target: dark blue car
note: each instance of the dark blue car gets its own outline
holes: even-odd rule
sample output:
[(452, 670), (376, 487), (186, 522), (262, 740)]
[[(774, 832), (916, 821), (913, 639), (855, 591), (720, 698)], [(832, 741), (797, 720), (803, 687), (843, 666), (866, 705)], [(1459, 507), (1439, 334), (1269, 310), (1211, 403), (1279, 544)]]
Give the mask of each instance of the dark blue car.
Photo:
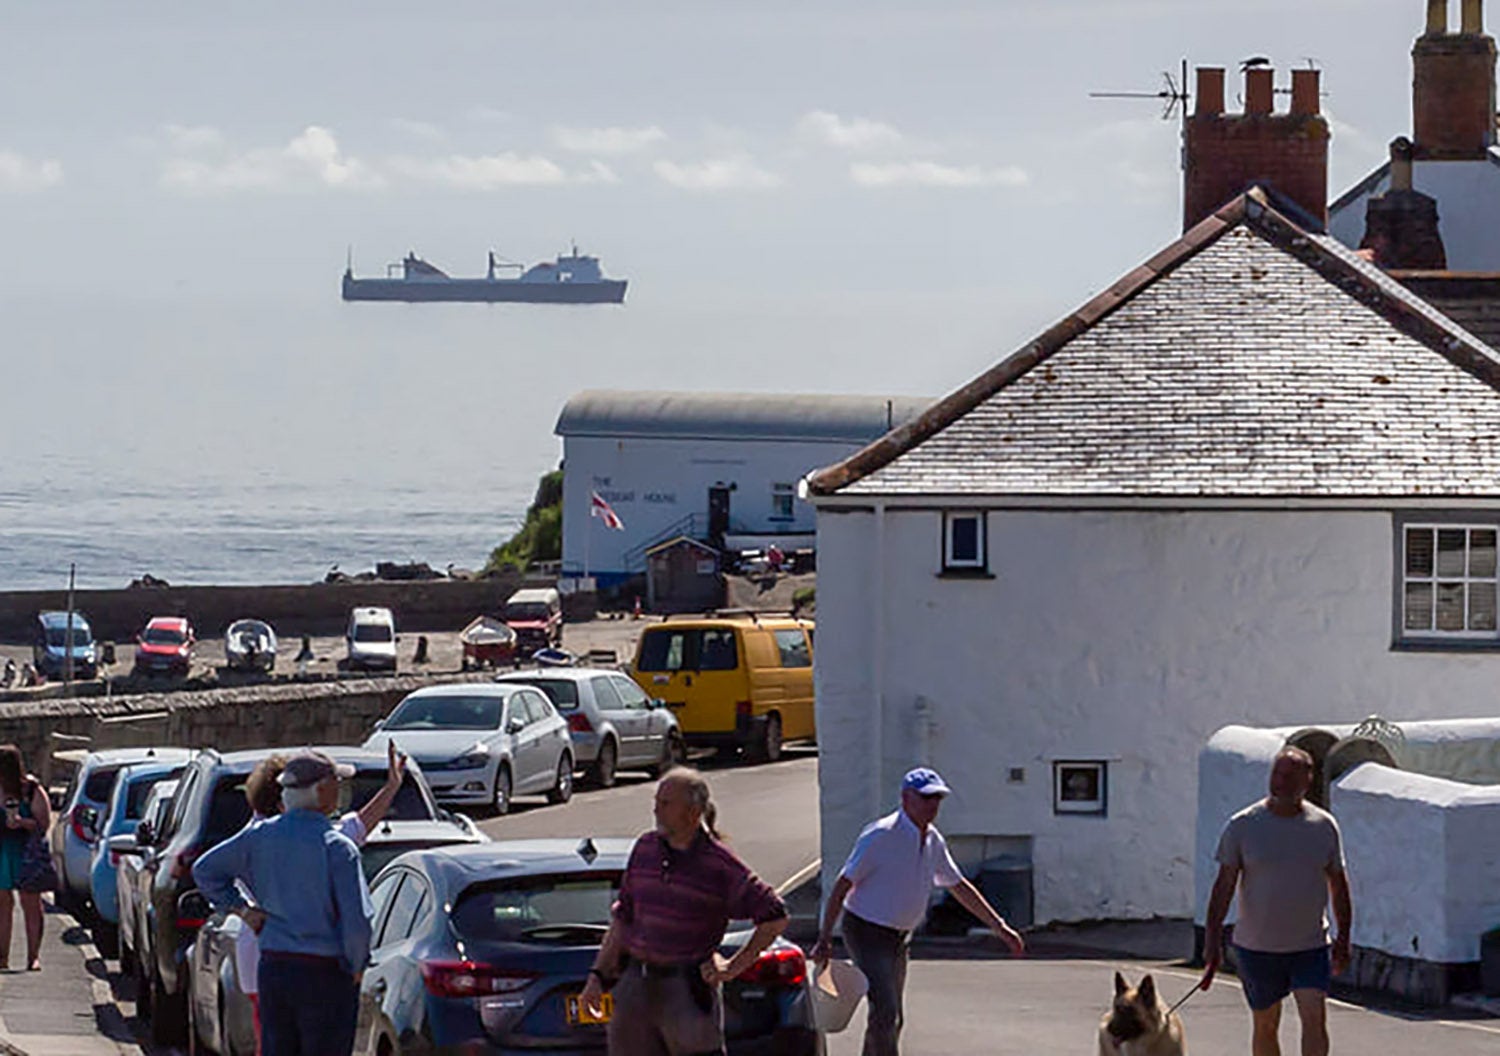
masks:
[[(439, 1053), (492, 1054), (545, 1051), (550, 1056), (604, 1053), (606, 1026), (587, 1022), (578, 1000), (604, 935), (632, 842), (624, 839), (574, 840), (513, 841), (408, 852), (386, 865), (371, 885), (375, 930), (371, 960), (361, 986), (357, 1051), (368, 1056)], [(779, 939), (744, 976), (724, 987), (726, 1037), (731, 1056), (800, 1056), (823, 1052), (820, 1036), (812, 1029), (806, 962), (798, 946)], [(749, 938), (750, 925), (732, 925), (722, 948), (727, 955)]]

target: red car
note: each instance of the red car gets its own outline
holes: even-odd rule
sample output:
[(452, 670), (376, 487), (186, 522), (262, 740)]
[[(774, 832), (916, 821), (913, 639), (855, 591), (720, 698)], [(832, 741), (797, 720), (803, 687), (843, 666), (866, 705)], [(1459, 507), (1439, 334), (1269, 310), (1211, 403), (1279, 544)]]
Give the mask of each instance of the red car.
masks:
[(187, 676), (191, 666), (193, 648), (196, 640), (190, 621), (184, 617), (153, 617), (138, 637), (133, 670), (137, 675), (163, 673)]

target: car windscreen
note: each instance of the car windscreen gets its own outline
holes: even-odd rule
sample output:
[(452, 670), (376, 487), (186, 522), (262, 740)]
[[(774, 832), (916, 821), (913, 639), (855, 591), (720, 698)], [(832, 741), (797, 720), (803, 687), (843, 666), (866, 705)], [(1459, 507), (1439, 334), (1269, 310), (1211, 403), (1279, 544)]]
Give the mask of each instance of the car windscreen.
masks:
[[(362, 809), (383, 787), (387, 774), (386, 768), (359, 769), (350, 781), (341, 782), (338, 812), (342, 814)], [(433, 820), (433, 814), (412, 773), (405, 773), (401, 786), (383, 818), (394, 820)]]
[(506, 605), (504, 616), (507, 621), (545, 621), (549, 619), (551, 610), (547, 604), (538, 602), (523, 602)]
[(126, 820), (137, 820), (144, 817), (144, 807), (154, 787), (164, 780), (174, 780), (180, 776), (184, 768), (179, 767), (168, 773), (132, 781), (126, 792), (125, 815)]
[(388, 625), (376, 623), (356, 623), (354, 627), (353, 637), (355, 641), (365, 643), (384, 643), (391, 642), (393, 637), (392, 628)]
[[(64, 647), (68, 637), (66, 626), (49, 626), (46, 630), (46, 644), (50, 646), (60, 648)], [(75, 624), (72, 634), (72, 643), (74, 647), (88, 646), (92, 641), (91, 634), (86, 625), (82, 626)]]
[(367, 883), (387, 864), (396, 857), (409, 851), (455, 844), (453, 840), (430, 839), (432, 840), (414, 840), (368, 843), (361, 850), (361, 867)]
[(142, 640), (148, 644), (165, 645), (182, 645), (186, 639), (184, 634), (180, 630), (164, 627), (147, 627), (142, 636)]
[(737, 645), (734, 631), (729, 628), (683, 629), (662, 628), (649, 630), (643, 634), (637, 670), (647, 672), (734, 670), (737, 666)]
[(497, 695), (472, 696), (448, 695), (414, 696), (402, 702), (382, 726), (382, 730), (494, 730), (499, 728), (504, 699)]
[(538, 679), (526, 679), (525, 684), (542, 690), (557, 709), (576, 709), (579, 704), (578, 686), (575, 681), (564, 679)]
[(593, 872), (584, 874), (556, 874), (495, 880), (470, 886), (461, 893), (451, 913), (452, 926), (459, 937), (467, 942), (514, 942), (586, 944), (600, 942), (610, 922), (611, 908), (617, 896), (620, 879), (619, 872)]
[(85, 781), (82, 795), (85, 800), (97, 804), (104, 804), (109, 802), (120, 771), (120, 766), (102, 766), (91, 770)]

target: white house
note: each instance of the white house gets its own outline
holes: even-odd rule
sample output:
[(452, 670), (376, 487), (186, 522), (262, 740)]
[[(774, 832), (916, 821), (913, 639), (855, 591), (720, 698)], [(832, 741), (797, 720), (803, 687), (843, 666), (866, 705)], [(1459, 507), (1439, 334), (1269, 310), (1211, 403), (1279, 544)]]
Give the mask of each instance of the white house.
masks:
[(1030, 860), (1037, 921), (1189, 915), (1194, 909), (1194, 833), (1198, 750), (1225, 724), (1276, 725), (1310, 714), (1351, 722), (1374, 712), (1420, 718), (1495, 715), (1500, 706), (1497, 538), (1500, 534), (1500, 355), (1335, 239), (1298, 224), (1258, 188), (1236, 198), (1035, 340), (889, 435), (807, 478), (803, 489), (817, 508), (819, 568), (816, 679), (825, 891), (863, 823), (891, 807), (900, 773), (917, 762), (935, 766), (955, 789), (939, 822), (965, 869), (999, 858)]
[[(1435, 200), (1447, 270), (1474, 273), (1500, 273), (1500, 149), (1497, 145), (1496, 43), (1483, 29), (1483, 0), (1462, 0), (1457, 32), (1450, 32), (1449, 0), (1427, 0), (1427, 29), (1413, 46), (1413, 133), (1409, 187)], [(1338, 198), (1330, 207), (1329, 232), (1352, 249), (1365, 241), (1369, 203), (1392, 189), (1392, 164), (1383, 164)]]
[[(564, 445), (562, 564), (565, 575), (591, 575), (606, 587), (645, 570), (647, 548), (680, 535), (734, 548), (756, 548), (775, 538), (786, 551), (814, 545), (814, 520), (811, 508), (796, 496), (796, 482), (813, 468), (843, 457), (916, 415), (930, 400), (906, 397), (603, 391), (584, 391), (569, 399), (554, 428)], [(592, 492), (605, 499), (620, 517), (624, 531), (611, 531), (590, 514)]]

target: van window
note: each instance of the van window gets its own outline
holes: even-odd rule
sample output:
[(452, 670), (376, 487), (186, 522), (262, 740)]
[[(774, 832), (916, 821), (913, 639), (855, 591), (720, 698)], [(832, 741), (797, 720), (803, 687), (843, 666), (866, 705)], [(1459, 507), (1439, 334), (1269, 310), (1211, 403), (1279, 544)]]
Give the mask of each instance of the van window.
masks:
[(392, 641), (393, 634), (392, 629), (389, 625), (378, 623), (362, 623), (355, 624), (353, 637), (355, 641), (365, 643), (383, 643)]
[(647, 631), (643, 636), (637, 669), (644, 672), (691, 670), (695, 671), (734, 670), (738, 667), (738, 646), (733, 628), (711, 629), (664, 629)]
[[(47, 645), (58, 648), (63, 648), (68, 636), (66, 625), (47, 626), (45, 634)], [(72, 646), (80, 647), (89, 645), (92, 640), (89, 627), (75, 623), (72, 634)]]
[(90, 772), (84, 784), (83, 798), (91, 803), (100, 804), (108, 803), (112, 795), (120, 770), (120, 766), (103, 766), (95, 769)]
[(505, 620), (510, 621), (547, 621), (551, 616), (551, 608), (546, 602), (513, 602), (508, 604), (505, 609)]
[(797, 629), (774, 631), (775, 640), (780, 656), (780, 660), (782, 668), (802, 668), (812, 666), (812, 661), (806, 638), (802, 630)]

